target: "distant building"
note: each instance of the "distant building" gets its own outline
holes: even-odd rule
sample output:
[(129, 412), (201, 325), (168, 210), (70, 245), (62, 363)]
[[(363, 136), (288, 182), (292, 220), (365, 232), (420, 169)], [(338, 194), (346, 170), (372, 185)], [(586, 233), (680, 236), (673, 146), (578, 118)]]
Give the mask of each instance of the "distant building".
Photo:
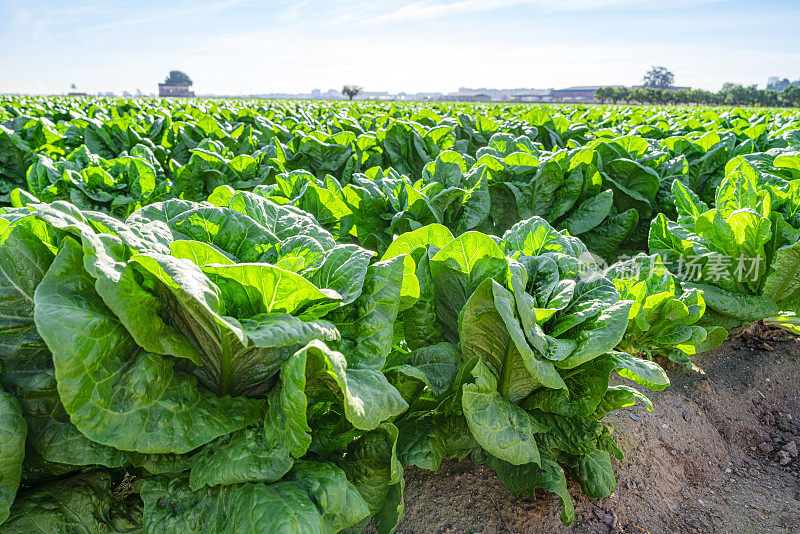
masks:
[(791, 85), (800, 85), (800, 80), (792, 82), (787, 78), (780, 79), (779, 77), (773, 77), (768, 78), (767, 87), (765, 87), (769, 90), (780, 92), (782, 91)]
[(543, 102), (552, 101), (552, 96), (553, 90), (549, 89), (544, 89), (538, 90), (534, 89), (525, 92), (509, 94), (509, 99), (513, 102)]
[(593, 100), (595, 91), (603, 86), (575, 86), (562, 89), (554, 89), (551, 94), (552, 97), (555, 102), (574, 101), (589, 101)]
[(492, 100), (492, 98), (490, 95), (483, 93), (460, 93), (451, 93), (443, 97), (447, 100), (459, 102), (488, 102)]
[(595, 85), (591, 86), (575, 86), (562, 89), (556, 89), (552, 90), (551, 94), (553, 102), (589, 102), (594, 101), (594, 93), (602, 87), (619, 87), (617, 86), (610, 86)]
[(170, 85), (163, 83), (159, 83), (159, 97), (170, 97), (191, 98), (195, 96), (194, 92), (189, 90), (190, 86), (186, 85)]
[(70, 92), (69, 91), (68, 96), (88, 96), (88, 93), (84, 92)]
[(389, 97), (389, 93), (385, 91), (374, 91), (372, 92), (363, 92), (359, 95), (360, 99), (367, 100), (385, 100)]
[(444, 97), (443, 93), (439, 92), (420, 92), (415, 95), (417, 100), (433, 101), (440, 100)]

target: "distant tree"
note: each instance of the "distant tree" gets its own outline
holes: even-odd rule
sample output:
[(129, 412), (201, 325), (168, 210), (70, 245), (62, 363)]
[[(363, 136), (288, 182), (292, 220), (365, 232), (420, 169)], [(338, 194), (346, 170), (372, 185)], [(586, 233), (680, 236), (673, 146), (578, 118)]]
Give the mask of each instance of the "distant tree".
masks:
[(601, 87), (594, 91), (593, 98), (601, 103), (604, 103), (607, 99), (606, 91), (604, 87)]
[(674, 93), (674, 98), (677, 103), (688, 104), (691, 100), (691, 91), (686, 89), (682, 89)]
[(167, 85), (178, 86), (189, 86), (193, 85), (191, 78), (185, 73), (181, 71), (177, 70), (171, 70), (164, 83)]
[(690, 92), (689, 102), (697, 104), (709, 105), (713, 105), (715, 102), (715, 93), (708, 91), (700, 89), (695, 89)]
[(764, 93), (758, 89), (757, 86), (753, 85), (745, 88), (744, 95), (744, 103), (749, 106), (753, 106), (759, 103), (762, 97), (760, 93)]
[(721, 92), (726, 92), (735, 87), (737, 85), (731, 82), (726, 82), (722, 85)]
[(775, 107), (779, 105), (778, 94), (780, 94), (776, 91), (767, 89), (769, 90), (759, 91), (758, 105), (764, 107)]
[(630, 101), (630, 91), (627, 87), (622, 86), (613, 88), (612, 92), (611, 99), (614, 103), (621, 102), (626, 103)]
[(792, 84), (786, 88), (776, 96), (780, 103), (785, 106), (792, 106), (790, 107), (800, 106), (800, 88), (796, 85)]
[(748, 93), (747, 89), (740, 85), (736, 84), (726, 89), (723, 85), (724, 103), (728, 105), (742, 105), (747, 103)]
[(672, 87), (674, 83), (674, 74), (665, 67), (661, 66), (655, 67), (654, 65), (646, 74), (643, 79), (643, 83), (644, 87), (660, 89), (666, 89)]
[(772, 107), (781, 106), (800, 107), (800, 85), (793, 82), (781, 92), (759, 89), (755, 85), (746, 86), (730, 83), (726, 83), (721, 91), (715, 92), (699, 89), (689, 90), (685, 89), (677, 90), (646, 87), (631, 89), (623, 87), (611, 87), (599, 88), (595, 93), (595, 98), (602, 102), (610, 102), (615, 104), (620, 102), (644, 105), (662, 105), (685, 104), (749, 106)]
[(613, 87), (599, 87), (594, 93), (594, 98), (600, 102), (604, 103), (610, 100), (614, 101), (613, 100)]
[(341, 91), (342, 94), (348, 97), (349, 100), (351, 100), (363, 91), (363, 88), (361, 86), (353, 85), (344, 85)]
[(72, 84), (71, 82), (70, 89), (74, 91), (76, 88), (77, 87), (75, 83), (73, 82)]
[(629, 93), (629, 102), (635, 102), (640, 104), (645, 103), (644, 96), (644, 89), (636, 88), (638, 89), (631, 89)]
[(642, 88), (641, 97), (643, 103), (652, 104), (659, 104), (663, 103), (662, 95), (662, 91), (660, 89), (649, 87), (647, 87), (643, 89)]

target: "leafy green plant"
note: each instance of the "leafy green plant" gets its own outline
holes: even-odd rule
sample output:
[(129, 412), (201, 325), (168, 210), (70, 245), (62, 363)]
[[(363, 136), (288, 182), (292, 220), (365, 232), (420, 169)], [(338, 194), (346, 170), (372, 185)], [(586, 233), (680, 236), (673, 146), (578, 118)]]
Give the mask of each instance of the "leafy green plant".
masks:
[(171, 195), (172, 182), (168, 180), (151, 150), (143, 145), (135, 145), (128, 156), (126, 152), (117, 158), (104, 160), (84, 150), (76, 149), (65, 159), (56, 162), (42, 155), (27, 171), (27, 195), (18, 190), (12, 191), (11, 204), (16, 207), (32, 202), (51, 202), (57, 200), (67, 200), (81, 208), (102, 211), (123, 218), (144, 205), (152, 203)]
[(727, 332), (723, 327), (698, 325), (705, 312), (706, 305), (701, 291), (695, 288), (681, 291), (679, 283), (663, 264), (657, 255), (649, 256), (642, 254), (635, 257), (612, 265), (606, 273), (620, 292), (621, 298), (634, 301), (629, 313), (629, 323), (624, 336), (617, 348), (622, 351), (652, 359), (657, 355), (691, 368), (691, 356), (716, 348), (727, 338)]
[[(453, 239), (445, 227), (431, 225), (402, 236), (391, 245), (385, 256), (404, 253), (415, 259), (414, 275), (419, 287), (419, 300), (400, 315), (410, 352), (393, 356), (390, 376), (411, 406), (398, 421), (400, 461), (435, 470), (443, 458), (471, 453), (477, 461), (485, 461), (512, 490), (532, 495), (534, 487), (544, 487), (560, 495), (564, 508), (562, 519), (569, 524), (573, 516), (564, 470), (577, 478), (587, 496), (610, 496), (615, 486), (610, 456), (622, 457), (611, 437), (611, 429), (597, 421), (610, 411), (641, 401), (651, 406), (639, 391), (627, 386), (609, 386), (612, 370), (651, 389), (663, 389), (670, 381), (657, 365), (614, 350), (625, 333), (632, 301), (621, 300), (613, 282), (600, 274), (584, 280), (586, 248), (579, 240), (556, 231), (540, 217), (515, 224), (500, 240), (472, 231)], [(456, 373), (456, 356), (463, 363)]]
[[(22, 471), (44, 461), (45, 480), (88, 467), (99, 467), (97, 483), (76, 481), (87, 499), (99, 499), (96, 506), (107, 506), (107, 485), (116, 468), (129, 469), (142, 477), (143, 523), (147, 531), (180, 530), (185, 523), (206, 527), (222, 514), (243, 531), (271, 530), (280, 524), (335, 532), (376, 514), (389, 514), (386, 488), (399, 483), (401, 472), (393, 451), (397, 433), (388, 420), (404, 411), (407, 404), (380, 371), (390, 348), (393, 317), (397, 312), (403, 272), (403, 258), (369, 265), (369, 253), (328, 244), (329, 254), (316, 256), (320, 264), (312, 271), (300, 251), (318, 252), (311, 241), (290, 249), (292, 259), (284, 262), (309, 276), (266, 263), (239, 263), (233, 252), (244, 253), (238, 232), (248, 231), (255, 249), (261, 239), (267, 253), (288, 252), (287, 239), (282, 240), (239, 211), (171, 200), (133, 214), (129, 225), (97, 212), (83, 212), (66, 203), (40, 204), (6, 213), (0, 253), (5, 309), (15, 318), (3, 327), (3, 366), (0, 382), (15, 397), (3, 396), (3, 428), (10, 444), (27, 439), (32, 452), (21, 457), (22, 447), (4, 448), (3, 507), (10, 505)], [(32, 487), (10, 509), (9, 528), (23, 530), (30, 519), (62, 529), (75, 520), (67, 502), (25, 512), (27, 504), (44, 498)], [(231, 197), (232, 206), (251, 199), (250, 209), (281, 210), (253, 194)], [(210, 234), (214, 220), (235, 221)], [(292, 218), (272, 219), (278, 233)], [(201, 227), (205, 241), (189, 238)], [(108, 508), (88, 508), (92, 514), (107, 514)], [(361, 456), (361, 463), (353, 467), (351, 458)]]
[[(800, 121), (793, 110), (732, 108), (434, 103), (122, 99), (0, 96), (0, 393), (0, 519), (3, 531), (181, 532), (189, 530), (360, 532), (371, 522), (381, 532), (392, 532), (403, 510), (403, 464), (436, 470), (445, 458), (469, 458), (490, 466), (513, 492), (533, 496), (536, 487), (548, 488), (562, 499), (565, 524), (574, 517), (566, 477), (576, 479), (589, 497), (607, 496), (615, 489), (611, 457), (621, 455), (601, 417), (615, 409), (647, 400), (638, 389), (609, 380), (613, 372), (656, 391), (669, 382), (651, 358), (657, 354), (684, 364), (722, 341), (727, 329), (756, 319), (797, 333), (800, 206)], [(622, 255), (633, 257), (600, 274), (591, 271), (590, 252), (613, 262)], [(650, 256), (635, 256), (644, 249), (649, 227)], [(618, 91), (639, 100), (643, 91)], [(760, 270), (740, 273), (757, 260)]]
[[(708, 308), (703, 323), (729, 328), (774, 316), (783, 311), (796, 313), (800, 308), (800, 286), (797, 275), (800, 264), (800, 231), (789, 224), (784, 215), (787, 209), (796, 212), (800, 197), (791, 193), (782, 199), (762, 183), (758, 170), (746, 160), (733, 160), (716, 193), (715, 209), (711, 209), (677, 180), (672, 187), (678, 216), (677, 221), (670, 221), (661, 214), (653, 221), (649, 238), (650, 252), (661, 256), (680, 280), (683, 287), (702, 290)], [(794, 191), (797, 184), (792, 182), (789, 191)]]

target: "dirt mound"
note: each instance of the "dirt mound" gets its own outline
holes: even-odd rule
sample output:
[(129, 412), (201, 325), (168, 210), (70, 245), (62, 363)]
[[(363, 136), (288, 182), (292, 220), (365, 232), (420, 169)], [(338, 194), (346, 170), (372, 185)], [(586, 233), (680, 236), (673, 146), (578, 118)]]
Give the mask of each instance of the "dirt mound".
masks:
[[(569, 531), (582, 533), (767, 532), (800, 532), (800, 460), (796, 452), (800, 444), (800, 340), (761, 329), (749, 330), (698, 360), (699, 370), (689, 371), (675, 367), (667, 369), (673, 385), (662, 393), (647, 392), (656, 407), (653, 414), (638, 406), (621, 410), (606, 418), (614, 427), (617, 441), (627, 457), (614, 465), (619, 488), (610, 498), (597, 500), (577, 497), (575, 523), (566, 529), (559, 521), (558, 499), (544, 491), (535, 499), (514, 497), (488, 468), (467, 462), (446, 462), (437, 474), (413, 468), (406, 469), (406, 511), (398, 533), (524, 533)], [(572, 484), (572, 495), (579, 496), (579, 488)]]

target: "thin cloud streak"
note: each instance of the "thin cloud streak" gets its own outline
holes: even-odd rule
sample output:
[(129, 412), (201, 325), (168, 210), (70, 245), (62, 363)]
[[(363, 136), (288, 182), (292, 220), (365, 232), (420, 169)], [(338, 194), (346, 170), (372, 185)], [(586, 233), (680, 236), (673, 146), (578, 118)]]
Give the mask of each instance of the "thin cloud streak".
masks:
[(104, 30), (113, 29), (125, 26), (137, 26), (163, 20), (172, 19), (178, 20), (182, 17), (196, 14), (217, 12), (225, 9), (238, 6), (247, 2), (249, 0), (229, 0), (217, 3), (210, 5), (204, 5), (167, 12), (140, 18), (122, 19), (92, 26), (88, 29), (97, 31)]
[(370, 16), (366, 14), (356, 15), (347, 15), (336, 19), (336, 23), (350, 23), (355, 27), (366, 27), (383, 24), (433, 20), (449, 16), (459, 16), (467, 14), (498, 10), (521, 6), (530, 6), (538, 8), (544, 13), (566, 13), (604, 9), (636, 7), (638, 9), (663, 9), (704, 4), (727, 2), (729, 0), (572, 0), (567, 2), (550, 0), (460, 0), (453, 2), (445, 2), (433, 0), (419, 0), (384, 13)]

